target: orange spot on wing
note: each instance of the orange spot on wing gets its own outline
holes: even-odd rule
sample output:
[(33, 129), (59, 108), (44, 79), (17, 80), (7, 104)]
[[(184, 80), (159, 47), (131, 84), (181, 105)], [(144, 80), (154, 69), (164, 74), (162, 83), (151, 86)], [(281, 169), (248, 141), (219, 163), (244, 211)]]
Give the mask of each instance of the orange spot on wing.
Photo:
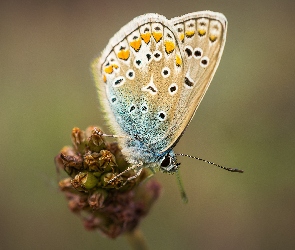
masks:
[(185, 33), (186, 37), (191, 38), (193, 35), (194, 37), (195, 31), (193, 30), (191, 31), (186, 31)]
[(143, 33), (145, 34), (141, 34), (141, 38), (143, 39), (146, 44), (148, 44), (150, 40), (151, 34), (149, 33)]
[(110, 74), (113, 72), (113, 66), (111, 65), (109, 66), (104, 68), (105, 73)]
[(213, 42), (217, 40), (217, 36), (211, 34), (209, 37), (210, 41)]
[(202, 29), (200, 29), (199, 28), (198, 33), (200, 36), (204, 36), (206, 34), (206, 30)]
[(140, 50), (141, 44), (141, 40), (139, 39), (135, 40), (134, 40), (130, 42), (130, 46), (137, 52)]
[(119, 58), (123, 60), (127, 60), (128, 59), (130, 55), (130, 51), (128, 50), (120, 50), (117, 55), (118, 57)]
[(180, 67), (182, 64), (182, 60), (180, 56), (178, 55), (177, 54), (175, 60), (176, 66)]
[(175, 48), (175, 43), (171, 41), (167, 40), (169, 41), (165, 41), (164, 44), (166, 53), (169, 54), (173, 52)]
[(107, 78), (106, 80), (106, 75), (104, 73), (103, 78), (103, 82), (105, 82), (106, 84)]
[(179, 35), (180, 42), (181, 41), (185, 40), (184, 39), (184, 34), (183, 33)]
[(153, 32), (152, 34), (154, 38), (157, 43), (162, 39), (163, 34), (160, 32)]

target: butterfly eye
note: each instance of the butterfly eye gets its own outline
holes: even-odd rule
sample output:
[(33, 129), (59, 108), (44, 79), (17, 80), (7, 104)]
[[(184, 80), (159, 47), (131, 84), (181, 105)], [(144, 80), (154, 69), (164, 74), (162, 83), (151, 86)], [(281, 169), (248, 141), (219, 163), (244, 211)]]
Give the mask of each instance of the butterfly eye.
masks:
[(161, 167), (166, 168), (171, 164), (171, 159), (170, 155), (166, 155), (164, 159), (163, 159), (161, 163)]
[(200, 64), (203, 68), (204, 68), (208, 66), (209, 62), (209, 58), (206, 56), (205, 56), (201, 59)]
[(194, 51), (194, 57), (197, 59), (201, 58), (201, 57), (203, 54), (203, 50), (200, 48), (196, 48)]
[(161, 160), (160, 167), (163, 172), (172, 173), (176, 172), (177, 171), (179, 167), (177, 166), (181, 165), (175, 161), (177, 160), (172, 156), (171, 156), (168, 154)]
[(133, 80), (135, 78), (135, 74), (134, 70), (130, 69), (126, 72), (126, 77), (131, 80)]
[(163, 77), (166, 78), (170, 76), (170, 69), (168, 67), (164, 67), (162, 70), (162, 72), (161, 72)]

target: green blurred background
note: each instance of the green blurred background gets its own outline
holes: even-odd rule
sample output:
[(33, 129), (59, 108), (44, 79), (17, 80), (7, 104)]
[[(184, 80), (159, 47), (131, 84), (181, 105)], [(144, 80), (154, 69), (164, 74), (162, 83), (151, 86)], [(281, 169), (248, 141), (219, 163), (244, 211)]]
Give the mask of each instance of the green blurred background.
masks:
[(207, 164), (187, 158), (181, 158), (181, 174), (189, 199), (188, 205), (182, 203), (174, 176), (157, 173), (156, 178), (163, 184), (163, 194), (146, 219), (142, 222), (141, 227), (152, 249), (295, 249), (295, 80), (295, 51), (294, 47), (295, 31), (295, 2), (291, 0), (237, 1), (223, 0), (175, 1), (167, 0), (67, 1), (0, 1), (0, 115), (1, 123), (0, 136), (1, 146), (0, 169), (1, 182), (0, 195), (0, 249), (129, 249), (126, 239), (122, 237), (115, 240), (105, 238), (95, 232), (86, 232), (78, 218), (69, 212), (63, 195), (58, 191), (53, 158), (63, 146), (70, 143), (71, 129), (75, 126), (85, 129), (89, 125), (97, 124), (105, 129), (90, 68), (90, 62), (103, 50), (111, 36), (134, 17), (149, 12), (156, 12), (170, 18), (191, 12), (207, 9), (224, 13), (229, 21), (228, 36), (223, 57), (215, 78), (193, 120), (175, 151), (201, 157), (227, 166), (245, 169), (245, 174), (231, 173), (215, 168)]

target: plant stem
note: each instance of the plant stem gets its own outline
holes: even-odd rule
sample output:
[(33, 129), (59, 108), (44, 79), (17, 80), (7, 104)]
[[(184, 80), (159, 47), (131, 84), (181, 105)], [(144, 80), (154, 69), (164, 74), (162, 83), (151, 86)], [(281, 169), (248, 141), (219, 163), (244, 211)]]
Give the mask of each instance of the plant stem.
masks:
[(126, 236), (128, 241), (130, 245), (132, 250), (148, 250), (147, 244), (143, 234), (138, 228), (137, 228), (132, 231), (127, 233)]

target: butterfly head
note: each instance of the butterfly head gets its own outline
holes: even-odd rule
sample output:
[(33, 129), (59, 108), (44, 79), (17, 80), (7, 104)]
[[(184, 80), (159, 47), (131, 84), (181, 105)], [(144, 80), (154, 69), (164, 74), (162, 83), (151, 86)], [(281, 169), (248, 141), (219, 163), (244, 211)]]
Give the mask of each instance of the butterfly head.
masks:
[(180, 164), (181, 163), (177, 163), (177, 159), (175, 154), (172, 151), (162, 157), (160, 160), (160, 170), (165, 173), (174, 173), (179, 170), (178, 169)]

